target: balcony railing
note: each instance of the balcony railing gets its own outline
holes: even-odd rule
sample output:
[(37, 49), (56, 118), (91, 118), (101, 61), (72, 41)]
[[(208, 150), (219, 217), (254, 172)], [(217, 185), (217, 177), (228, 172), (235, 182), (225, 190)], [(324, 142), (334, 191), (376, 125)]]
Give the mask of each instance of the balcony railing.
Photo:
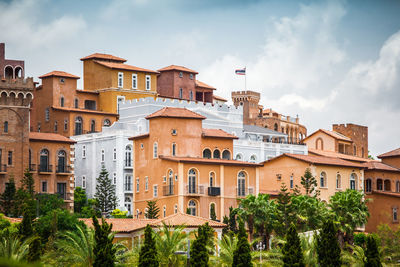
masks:
[(40, 173), (51, 173), (52, 171), (52, 165), (39, 165), (39, 169), (38, 169)]
[(4, 174), (7, 170), (7, 165), (5, 164), (0, 164), (0, 172), (4, 172)]
[(133, 184), (131, 183), (125, 183), (124, 186), (124, 191), (127, 192), (132, 192), (133, 190)]
[(237, 187), (236, 190), (237, 196), (240, 197), (244, 197), (248, 195), (253, 194), (253, 188)]
[(58, 165), (56, 169), (56, 173), (60, 174), (61, 173), (70, 174), (72, 172), (72, 168), (69, 166)]
[(208, 195), (211, 196), (219, 196), (220, 194), (220, 187), (208, 187)]
[(133, 166), (132, 161), (124, 160), (124, 168), (130, 169), (134, 167)]
[(173, 184), (169, 185), (163, 186), (163, 196), (167, 196), (174, 195), (174, 185)]
[(29, 172), (34, 172), (38, 169), (36, 169), (36, 164), (29, 164)]
[(60, 196), (58, 197), (62, 198), (64, 200), (73, 200), (73, 193), (59, 192), (56, 193)]
[(196, 186), (186, 185), (186, 194), (189, 195), (203, 195), (204, 193), (204, 186), (202, 185)]

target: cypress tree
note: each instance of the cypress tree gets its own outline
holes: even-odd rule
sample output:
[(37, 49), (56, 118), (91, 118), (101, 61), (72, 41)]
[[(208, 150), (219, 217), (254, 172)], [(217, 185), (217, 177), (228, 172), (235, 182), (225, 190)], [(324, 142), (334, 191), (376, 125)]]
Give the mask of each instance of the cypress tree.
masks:
[(99, 176), (97, 179), (96, 192), (94, 197), (98, 201), (97, 204), (97, 208), (102, 212), (110, 213), (113, 209), (114, 210), (117, 204), (117, 201), (115, 185), (113, 185), (108, 173), (104, 166), (103, 166)]
[(18, 233), (21, 239), (21, 240), (25, 240), (32, 236), (33, 234), (32, 219), (29, 212), (26, 210), (25, 210), (22, 221), (19, 225), (18, 228)]
[(277, 200), (277, 225), (275, 231), (279, 234), (277, 235), (283, 236), (287, 230), (290, 226), (292, 219), (292, 218), (296, 217), (291, 215), (293, 215), (293, 207), (291, 201), (291, 196), (285, 184), (282, 184)]
[(14, 205), (16, 190), (15, 182), (13, 177), (11, 177), (8, 182), (8, 183), (5, 184), (5, 189), (3, 193), (2, 195), (1, 193), (0, 201), (3, 212), (6, 216), (10, 216), (14, 209)]
[(382, 263), (381, 262), (379, 253), (378, 248), (376, 237), (372, 234), (367, 236), (367, 247), (365, 253), (366, 258), (365, 267), (382, 267)]
[(198, 267), (208, 267), (208, 265), (209, 255), (207, 250), (208, 234), (208, 225), (203, 225), (198, 227), (198, 231), (196, 239), (194, 241), (190, 251), (190, 256), (191, 266)]
[(291, 224), (287, 232), (286, 237), (286, 242), (282, 250), (283, 256), (284, 267), (303, 267), (305, 266), (303, 256), (300, 240), (300, 239), (297, 233), (296, 228), (294, 224)]
[(115, 267), (116, 255), (116, 250), (113, 246), (113, 235), (110, 235), (112, 228), (112, 224), (108, 224), (102, 217), (102, 223), (100, 226), (96, 217), (94, 215), (92, 218), (95, 231), (95, 243), (93, 251), (94, 256), (94, 260), (93, 267), (105, 267), (103, 266), (111, 267)]
[(321, 266), (330, 266), (334, 267), (337, 266), (341, 266), (341, 251), (338, 240), (337, 235), (337, 231), (332, 220), (328, 220), (323, 226), (321, 231), (317, 238), (316, 250), (318, 255), (318, 261)]
[(212, 220), (216, 221), (217, 217), (216, 219), (215, 205), (213, 202), (211, 205), (210, 212), (210, 216), (211, 220)]
[(41, 252), (41, 241), (39, 236), (35, 236), (29, 246), (29, 251), (27, 257), (27, 261), (30, 262), (37, 262), (40, 260)]
[(226, 235), (229, 231), (229, 219), (225, 214), (223, 218), (223, 222), (226, 226), (222, 229), (222, 235)]
[(315, 177), (312, 174), (310, 168), (306, 168), (304, 175), (304, 176), (301, 177), (301, 183), (303, 187), (305, 190), (305, 194), (309, 196), (313, 194), (314, 192), (314, 190), (317, 195), (320, 193), (317, 191), (316, 190), (317, 186), (317, 182)]
[(139, 255), (139, 267), (158, 267), (159, 265), (156, 248), (155, 241), (153, 237), (153, 231), (150, 225), (147, 225), (145, 229), (145, 236), (144, 245), (141, 247)]
[(159, 215), (159, 211), (160, 211), (159, 207), (157, 205), (157, 201), (147, 201), (147, 210), (146, 217), (149, 219), (158, 219)]
[(228, 220), (229, 231), (230, 231), (236, 234), (238, 232), (236, 220), (236, 213), (233, 208), (234, 207), (230, 207), (229, 210), (229, 222)]
[(244, 227), (244, 223), (240, 221), (239, 224), (239, 228), (238, 241), (236, 249), (234, 252), (233, 258), (233, 262), (232, 266), (239, 267), (252, 267), (253, 265), (251, 261), (251, 255), (250, 248), (246, 231)]

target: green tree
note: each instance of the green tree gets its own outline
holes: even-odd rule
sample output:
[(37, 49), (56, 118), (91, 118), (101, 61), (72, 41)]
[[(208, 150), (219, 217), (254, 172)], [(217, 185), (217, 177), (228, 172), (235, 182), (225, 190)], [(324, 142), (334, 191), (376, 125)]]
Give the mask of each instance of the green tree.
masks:
[(22, 241), (26, 240), (32, 236), (33, 234), (33, 230), (32, 223), (33, 221), (28, 210), (24, 214), (22, 221), (19, 226), (19, 237), (20, 237)]
[(221, 266), (225, 267), (232, 266), (233, 262), (234, 252), (236, 250), (237, 246), (237, 237), (234, 235), (230, 235), (226, 234), (221, 237), (221, 240), (218, 240), (218, 246), (220, 250), (218, 256), (212, 256), (212, 260), (213, 264), (215, 262), (217, 266)]
[(382, 253), (384, 257), (388, 262), (389, 263), (396, 263), (400, 261), (400, 227), (397, 228), (397, 230), (393, 230), (389, 225), (385, 224), (382, 224), (378, 226), (377, 231), (377, 236), (379, 237)]
[(283, 183), (280, 190), (277, 200), (277, 207), (275, 231), (280, 236), (284, 236), (287, 230), (295, 217), (295, 215), (293, 212), (293, 207), (291, 201), (291, 196), (285, 184)]
[(74, 191), (74, 212), (76, 213), (80, 213), (82, 212), (82, 208), (87, 205), (88, 202), (85, 190), (80, 187), (76, 187)]
[(341, 260), (341, 250), (338, 242), (337, 235), (337, 231), (334, 225), (333, 221), (329, 220), (323, 225), (322, 229), (317, 237), (317, 244), (316, 248), (318, 256), (318, 261), (321, 266), (331, 266), (333, 267), (338, 266), (340, 267), (342, 263)]
[(42, 248), (41, 244), (41, 240), (39, 236), (34, 236), (30, 242), (29, 247), (27, 258), (27, 261), (30, 262), (37, 262), (40, 260), (41, 254), (41, 248)]
[(153, 236), (154, 234), (152, 229), (150, 225), (147, 225), (145, 229), (145, 236), (144, 245), (141, 247), (139, 255), (139, 267), (158, 267), (159, 265), (158, 257), (156, 248), (156, 244)]
[(156, 247), (158, 254), (158, 258), (161, 266), (168, 266), (172, 267), (174, 266), (178, 266), (185, 261), (185, 257), (181, 255), (176, 255), (175, 252), (185, 250), (187, 249), (186, 244), (187, 239), (187, 235), (183, 232), (184, 226), (179, 226), (174, 228), (170, 226), (163, 223), (163, 225), (160, 229), (157, 235), (155, 235)]
[(217, 219), (216, 213), (215, 210), (215, 204), (213, 203), (211, 203), (210, 212), (210, 216), (211, 220), (212, 220), (216, 221)]
[(111, 214), (112, 217), (115, 218), (127, 218), (127, 215), (128, 211), (122, 211), (119, 209), (114, 209)]
[(296, 212), (292, 215), (296, 215), (297, 228), (303, 231), (307, 231), (314, 230), (321, 228), (324, 222), (329, 215), (329, 211), (325, 202), (322, 201), (318, 198), (305, 195), (291, 195), (291, 203), (292, 209)]
[(0, 258), (12, 259), (13, 260), (17, 261), (21, 261), (25, 259), (28, 253), (29, 249), (29, 240), (21, 241), (17, 234), (13, 234), (6, 230), (3, 235), (0, 239)]
[(283, 257), (284, 267), (300, 267), (305, 266), (304, 262), (302, 249), (299, 236), (298, 236), (295, 225), (292, 223), (288, 229), (288, 230), (286, 234), (286, 242), (282, 249)]
[(94, 260), (93, 267), (100, 267), (107, 266), (111, 267), (115, 266), (116, 256), (116, 249), (113, 245), (113, 241), (114, 237), (113, 233), (111, 232), (112, 228), (112, 224), (107, 223), (103, 217), (101, 226), (94, 215), (92, 218), (95, 231), (95, 243), (93, 251), (94, 255)]
[(240, 199), (239, 206), (239, 207), (234, 210), (234, 213), (245, 222), (247, 222), (248, 232), (249, 230), (250, 241), (252, 241), (253, 240), (254, 224), (255, 215), (257, 207), (256, 206), (256, 201), (257, 199), (255, 195), (251, 194), (244, 197), (246, 198)]
[(39, 216), (43, 216), (54, 210), (59, 209), (63, 209), (64, 205), (64, 200), (57, 194), (37, 194), (36, 197), (39, 214)]
[(96, 208), (98, 205), (98, 201), (95, 199), (88, 199), (87, 204), (88, 205), (83, 206), (80, 213), (77, 213), (77, 216), (81, 218), (92, 218), (93, 216), (100, 217), (101, 217), (101, 211)]
[(376, 237), (372, 234), (371, 234), (367, 236), (367, 245), (365, 253), (366, 258), (365, 267), (382, 267), (382, 265), (379, 253), (378, 248)]
[(198, 230), (196, 238), (194, 241), (190, 251), (190, 256), (191, 266), (198, 267), (207, 267), (208, 265), (209, 258), (209, 254), (207, 250), (207, 245), (209, 237), (208, 232), (208, 223), (207, 225), (203, 225), (198, 227)]
[(226, 235), (229, 231), (229, 219), (225, 214), (223, 218), (223, 222), (226, 226), (222, 229), (222, 235)]
[(1, 194), (0, 199), (1, 206), (3, 211), (5, 215), (10, 216), (12, 213), (14, 209), (14, 205), (16, 190), (15, 182), (13, 177), (11, 177), (8, 182), (8, 183), (5, 184), (5, 189), (3, 193)]
[(316, 179), (312, 174), (310, 168), (306, 168), (304, 175), (301, 178), (301, 183), (303, 187), (305, 190), (305, 195), (310, 196), (314, 195), (312, 194), (319, 195), (319, 193), (316, 189), (317, 187), (317, 183)]
[(146, 217), (149, 219), (158, 219), (160, 210), (158, 206), (157, 205), (157, 201), (147, 201), (147, 210)]
[(236, 234), (238, 231), (237, 227), (236, 218), (237, 213), (235, 209), (232, 208), (234, 207), (230, 207), (229, 210), (229, 219), (228, 221), (229, 231)]
[(22, 187), (29, 195), (32, 199), (34, 198), (35, 190), (34, 191), (34, 186), (35, 182), (33, 178), (33, 174), (27, 169), (24, 173), (24, 175), (21, 181), (22, 185)]
[(234, 250), (233, 262), (232, 266), (241, 267), (252, 267), (253, 265), (251, 261), (251, 257), (250, 246), (247, 237), (246, 231), (244, 227), (244, 223), (240, 220), (239, 225), (238, 241), (237, 244), (235, 252)]
[(113, 210), (114, 210), (117, 204), (117, 201), (115, 185), (113, 185), (108, 173), (104, 166), (103, 166), (99, 176), (97, 179), (96, 192), (94, 196), (97, 201), (98, 206), (96, 207), (102, 212), (109, 213)]
[(36, 215), (37, 209), (36, 211), (37, 205), (34, 196), (34, 181), (32, 173), (29, 172), (29, 170), (26, 170), (23, 177), (21, 181), (21, 185), (16, 192), (15, 197), (13, 216), (18, 217), (22, 215), (28, 211), (33, 219)]

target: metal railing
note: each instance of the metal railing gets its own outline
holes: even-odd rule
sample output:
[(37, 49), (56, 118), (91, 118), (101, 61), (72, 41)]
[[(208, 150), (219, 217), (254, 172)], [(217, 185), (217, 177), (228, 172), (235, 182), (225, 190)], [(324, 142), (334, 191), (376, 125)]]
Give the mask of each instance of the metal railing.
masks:
[(70, 166), (62, 165), (58, 165), (56, 168), (56, 173), (66, 173), (68, 174), (72, 172), (72, 168)]
[(46, 172), (52, 172), (52, 165), (39, 165), (38, 171), (41, 173)]
[(194, 186), (190, 185), (186, 185), (186, 194), (189, 195), (199, 195), (199, 194), (203, 195), (204, 193), (204, 186), (202, 185)]
[(208, 187), (208, 195), (211, 196), (219, 196), (220, 194), (220, 187)]
[(163, 186), (163, 196), (167, 196), (174, 195), (174, 184), (169, 185)]
[(124, 186), (124, 191), (127, 192), (132, 192), (133, 190), (133, 183), (125, 183)]
[(237, 187), (236, 190), (237, 196), (240, 197), (244, 197), (248, 195), (253, 194), (253, 188)]

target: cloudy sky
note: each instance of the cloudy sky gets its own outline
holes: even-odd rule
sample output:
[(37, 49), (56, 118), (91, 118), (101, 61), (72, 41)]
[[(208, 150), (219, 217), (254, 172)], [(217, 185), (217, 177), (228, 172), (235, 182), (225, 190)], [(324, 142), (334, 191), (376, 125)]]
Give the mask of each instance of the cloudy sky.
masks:
[(79, 58), (95, 52), (109, 53), (128, 59), (128, 64), (153, 69), (157, 69), (172, 64), (184, 65), (199, 72), (198, 79), (218, 88), (217, 94), (230, 100), (230, 91), (244, 89), (244, 78), (234, 74), (234, 68), (247, 67), (247, 89), (262, 92), (261, 104), (291, 116), (299, 115), (301, 123), (307, 126), (309, 134), (319, 128), (331, 129), (331, 124), (349, 122), (369, 126), (369, 146), (373, 156), (400, 147), (400, 1), (368, 1), (312, 1), (250, 0), (246, 1), (222, 0), (116, 0), (112, 1), (48, 0), (0, 0), (0, 42), (6, 42), (6, 58), (25, 59), (27, 75), (36, 77), (52, 70), (61, 70), (82, 76), (82, 66)]

